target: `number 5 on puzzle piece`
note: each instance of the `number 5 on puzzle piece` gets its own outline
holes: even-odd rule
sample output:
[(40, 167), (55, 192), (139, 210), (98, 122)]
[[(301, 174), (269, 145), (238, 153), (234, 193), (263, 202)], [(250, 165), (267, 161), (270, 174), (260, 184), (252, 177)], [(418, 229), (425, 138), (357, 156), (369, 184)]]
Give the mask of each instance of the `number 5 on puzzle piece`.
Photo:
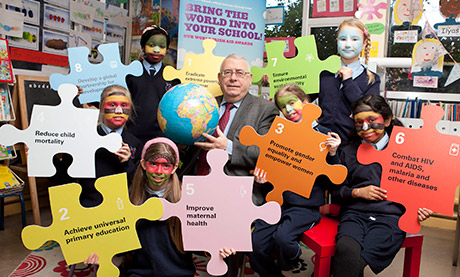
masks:
[(325, 143), (328, 136), (313, 130), (312, 123), (321, 115), (321, 110), (318, 106), (311, 104), (305, 104), (302, 111), (303, 117), (301, 122), (297, 123), (284, 119), (280, 117), (276, 117), (267, 134), (263, 136), (258, 135), (253, 128), (246, 126), (241, 130), (240, 137), (240, 143), (247, 145), (258, 145), (260, 152), (256, 167), (261, 169), (267, 172), (266, 180), (273, 184), (274, 188), (266, 197), (267, 201), (277, 201), (280, 205), (283, 203), (282, 194), (286, 190), (294, 192), (307, 198), (309, 197), (314, 183), (318, 175), (322, 174), (327, 175), (332, 182), (336, 184), (340, 184), (345, 180), (347, 173), (347, 169), (341, 165), (330, 165), (325, 161), (329, 150)]
[(279, 220), (281, 213), (278, 203), (271, 202), (258, 207), (254, 205), (252, 201), (253, 177), (242, 177), (228, 176), (223, 172), (223, 168), (228, 159), (227, 152), (220, 150), (212, 150), (207, 153), (207, 160), (211, 168), (211, 173), (206, 176), (183, 176), (182, 199), (177, 203), (173, 204), (162, 198), (164, 208), (164, 214), (161, 220), (165, 220), (172, 216), (177, 216), (181, 221), (184, 250), (189, 251), (205, 250), (212, 255), (206, 270), (213, 275), (224, 275), (227, 271), (227, 267), (219, 253), (219, 249), (226, 248), (233, 248), (237, 251), (252, 251), (251, 232), (251, 223), (256, 219), (260, 218), (271, 224), (275, 224)]
[(156, 198), (150, 198), (143, 204), (139, 206), (132, 205), (129, 199), (126, 174), (119, 174), (97, 179), (95, 186), (103, 196), (104, 201), (101, 205), (91, 208), (84, 208), (80, 205), (79, 198), (81, 191), (80, 185), (73, 183), (49, 188), (49, 193), (53, 222), (49, 227), (31, 226), (25, 227), (22, 232), (22, 239), (25, 246), (32, 250), (39, 248), (46, 241), (53, 240), (59, 243), (67, 264), (75, 264), (83, 261), (91, 254), (96, 252), (99, 256), (99, 265), (98, 276), (119, 276), (118, 269), (110, 262), (115, 254), (141, 248), (135, 227), (137, 219), (144, 218), (151, 220), (157, 220), (163, 215), (163, 208), (161, 202)]
[(459, 151), (460, 147), (460, 137), (442, 134), (437, 131), (436, 124), (442, 119), (444, 112), (442, 108), (434, 105), (429, 105), (422, 108), (423, 127), (419, 129), (411, 129), (398, 126), (394, 127), (387, 147), (383, 150), (377, 151), (369, 144), (362, 144), (359, 148), (357, 154), (358, 161), (363, 164), (380, 163), (382, 167), (381, 187), (387, 191), (387, 200), (396, 202), (405, 206), (406, 211), (399, 221), (399, 228), (409, 233), (416, 233), (421, 229), (417, 216), (418, 208), (427, 208), (435, 212), (447, 215), (453, 215), (455, 193), (456, 188), (460, 183), (460, 175), (456, 173), (460, 167)]

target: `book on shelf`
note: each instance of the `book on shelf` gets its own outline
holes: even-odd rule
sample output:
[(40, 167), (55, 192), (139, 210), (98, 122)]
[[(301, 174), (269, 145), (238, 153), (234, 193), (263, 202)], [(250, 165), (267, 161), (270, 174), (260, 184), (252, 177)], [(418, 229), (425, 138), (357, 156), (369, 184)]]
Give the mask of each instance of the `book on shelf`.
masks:
[(16, 157), (16, 151), (14, 147), (15, 146), (6, 146), (0, 145), (0, 160), (11, 159)]
[(24, 183), (14, 172), (5, 165), (0, 165), (0, 195), (5, 194), (7, 194), (22, 190)]
[(15, 120), (15, 116), (11, 103), (11, 97), (9, 89), (9, 85), (4, 83), (0, 83), (0, 121), (11, 121)]

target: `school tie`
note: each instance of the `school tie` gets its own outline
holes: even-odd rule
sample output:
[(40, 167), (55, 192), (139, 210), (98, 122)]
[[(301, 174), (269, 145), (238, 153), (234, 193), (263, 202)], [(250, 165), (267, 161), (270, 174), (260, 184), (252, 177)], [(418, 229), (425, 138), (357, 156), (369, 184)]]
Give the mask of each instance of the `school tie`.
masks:
[(150, 76), (153, 77), (155, 75), (156, 71), (155, 67), (151, 66), (149, 72), (150, 70)]
[[(208, 151), (202, 150), (201, 150), (198, 162), (197, 171), (197, 175), (205, 175), (209, 174), (210, 167), (206, 160), (206, 155)], [(225, 103), (225, 110), (222, 116), (219, 120), (218, 125), (221, 131), (224, 132), (225, 129), (229, 121), (230, 117), (230, 111), (236, 106), (232, 103), (227, 103), (229, 102)], [(218, 137), (217, 132), (216, 130), (213, 134), (214, 137)]]

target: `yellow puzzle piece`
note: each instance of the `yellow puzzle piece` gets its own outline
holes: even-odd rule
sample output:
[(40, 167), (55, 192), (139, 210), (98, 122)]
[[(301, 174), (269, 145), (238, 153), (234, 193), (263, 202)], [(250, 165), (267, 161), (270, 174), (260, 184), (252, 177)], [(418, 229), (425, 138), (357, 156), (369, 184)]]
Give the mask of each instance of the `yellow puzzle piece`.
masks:
[(140, 206), (134, 206), (129, 199), (126, 173), (99, 178), (94, 185), (103, 196), (104, 200), (101, 205), (91, 208), (85, 208), (80, 205), (79, 198), (81, 191), (81, 186), (75, 183), (49, 188), (49, 193), (53, 222), (48, 228), (34, 225), (25, 227), (22, 232), (22, 239), (25, 246), (32, 250), (39, 248), (42, 244), (49, 240), (57, 241), (60, 245), (67, 264), (74, 264), (82, 262), (92, 253), (97, 253), (99, 257), (99, 265), (98, 276), (119, 276), (119, 270), (110, 262), (115, 254), (140, 248), (141, 246), (137, 236), (135, 225), (138, 219), (143, 218), (150, 220), (158, 220), (163, 214), (163, 207), (158, 198), (150, 198)]
[(219, 96), (223, 94), (218, 83), (218, 74), (220, 70), (220, 66), (225, 57), (217, 56), (213, 55), (212, 51), (216, 46), (216, 41), (212, 39), (207, 39), (203, 41), (204, 54), (195, 54), (187, 53), (185, 59), (183, 68), (179, 70), (174, 69), (172, 66), (166, 66), (163, 73), (163, 77), (167, 81), (175, 79), (180, 79), (182, 83), (193, 83), (207, 88), (213, 96)]

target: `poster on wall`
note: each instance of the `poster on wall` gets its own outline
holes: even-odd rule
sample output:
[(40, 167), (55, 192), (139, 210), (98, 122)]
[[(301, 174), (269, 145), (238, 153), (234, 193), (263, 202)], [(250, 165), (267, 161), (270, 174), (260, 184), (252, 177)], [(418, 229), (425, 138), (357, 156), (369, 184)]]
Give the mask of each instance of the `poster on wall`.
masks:
[(64, 31), (68, 32), (70, 29), (70, 12), (67, 10), (47, 5), (45, 3), (44, 10), (43, 26), (49, 28), (57, 30)]
[(43, 32), (43, 40), (42, 51), (45, 52), (59, 55), (63, 55), (66, 56), (67, 54), (67, 50), (69, 43), (69, 36), (66, 34), (56, 32), (44, 29)]
[(28, 0), (22, 0), (18, 6), (12, 5), (11, 4), (6, 6), (7, 10), (14, 11), (23, 14), (24, 18), (24, 22), (30, 24), (39, 25), (40, 15), (40, 2)]
[(413, 87), (423, 87), (438, 88), (438, 80), (442, 75), (443, 69), (444, 53), (443, 48), (440, 42), (436, 39), (425, 38), (425, 39), (418, 41), (415, 45), (413, 50), (412, 59), (411, 75), (413, 79)]
[(357, 0), (313, 0), (313, 6), (312, 17), (338, 17), (353, 16), (357, 8)]
[[(215, 1), (204, 3), (199, 0), (183, 0), (180, 4), (180, 13), (179, 22), (183, 22), (179, 25), (178, 52), (178, 69), (183, 67), (185, 57), (187, 53), (203, 53), (202, 40), (209, 38), (213, 39), (218, 43), (214, 50), (214, 55), (224, 57), (232, 53), (238, 53), (244, 56), (248, 61), (251, 66), (257, 66), (261, 67), (263, 63), (265, 19), (263, 17), (266, 7), (266, 2), (262, 0), (253, 1), (241, 0), (233, 0), (230, 5), (227, 1)], [(205, 23), (205, 19), (216, 23), (212, 25)]]
[(134, 16), (132, 22), (132, 36), (140, 36), (145, 28), (154, 25), (160, 25), (160, 11), (161, 7), (160, 0), (133, 0), (133, 12)]
[(24, 21), (23, 16), (21, 13), (14, 12), (8, 10), (0, 9), (0, 26), (2, 26), (2, 28), (0, 28), (0, 34), (5, 35), (14, 36), (18, 37), (22, 36)]
[(8, 45), (8, 41), (6, 39), (0, 38), (0, 82), (10, 83), (14, 82), (12, 71), (12, 67), (10, 57)]
[(7, 36), (7, 40), (8, 40), (10, 46), (27, 49), (34, 50), (38, 50), (39, 48), (39, 38), (40, 36), (39, 27), (33, 26), (28, 25), (24, 24), (23, 29), (23, 33), (22, 37), (17, 37)]
[(70, 8), (70, 0), (45, 0), (46, 3), (48, 3), (52, 4), (56, 6), (62, 7), (68, 9)]
[(90, 6), (89, 7), (89, 2), (85, 2), (80, 0), (70, 0), (70, 19), (71, 21), (85, 26), (92, 27), (95, 12), (95, 8)]
[(125, 37), (125, 28), (121, 27), (117, 25), (109, 24), (107, 24), (106, 27), (106, 41), (109, 42), (118, 42), (120, 46), (123, 46), (124, 45)]
[(90, 48), (91, 46), (92, 39), (90, 35), (86, 33), (79, 32), (77, 31), (71, 30), (69, 34), (69, 47), (77, 47), (84, 46)]
[(93, 22), (93, 26), (91, 27), (83, 26), (82, 31), (84, 33), (86, 33), (90, 35), (94, 40), (98, 40), (102, 41), (103, 39), (103, 32), (104, 26), (103, 22), (101, 22), (94, 20)]

